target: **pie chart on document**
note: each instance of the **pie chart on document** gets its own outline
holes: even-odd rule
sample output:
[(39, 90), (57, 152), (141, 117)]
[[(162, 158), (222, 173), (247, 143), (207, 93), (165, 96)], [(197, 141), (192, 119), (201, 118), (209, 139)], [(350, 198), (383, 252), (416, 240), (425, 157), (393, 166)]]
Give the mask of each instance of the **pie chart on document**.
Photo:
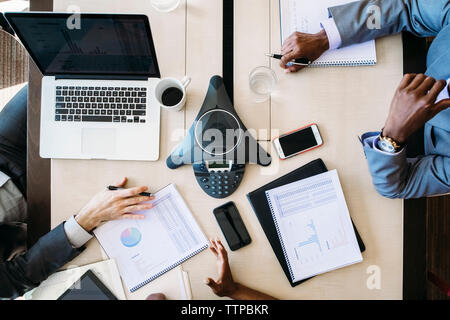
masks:
[(140, 232), (137, 228), (126, 228), (121, 234), (120, 239), (122, 244), (126, 247), (133, 247), (137, 245), (141, 240), (142, 236)]

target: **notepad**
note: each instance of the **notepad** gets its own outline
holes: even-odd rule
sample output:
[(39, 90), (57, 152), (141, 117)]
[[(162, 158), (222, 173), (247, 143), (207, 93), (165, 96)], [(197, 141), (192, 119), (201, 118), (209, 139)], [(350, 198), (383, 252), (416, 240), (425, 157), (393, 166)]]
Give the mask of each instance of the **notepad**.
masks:
[(144, 220), (120, 220), (108, 222), (95, 230), (94, 234), (109, 257), (116, 260), (120, 274), (129, 290), (133, 292), (202, 251), (208, 247), (208, 241), (175, 186), (171, 184), (155, 194), (154, 207), (148, 211), (138, 212), (147, 215)]
[(289, 270), (293, 282), (300, 281), (316, 275), (357, 263), (362, 261), (362, 257), (336, 170), (334, 170), (266, 191), (266, 195)]
[[(320, 22), (329, 18), (328, 9), (330, 7), (341, 5), (355, 1), (353, 0), (280, 0), (281, 39), (283, 43), (293, 32), (316, 33), (321, 30)], [(350, 66), (375, 65), (377, 61), (376, 53), (375, 40), (346, 47), (325, 52), (321, 57), (311, 64), (311, 66), (319, 67), (336, 66)]]

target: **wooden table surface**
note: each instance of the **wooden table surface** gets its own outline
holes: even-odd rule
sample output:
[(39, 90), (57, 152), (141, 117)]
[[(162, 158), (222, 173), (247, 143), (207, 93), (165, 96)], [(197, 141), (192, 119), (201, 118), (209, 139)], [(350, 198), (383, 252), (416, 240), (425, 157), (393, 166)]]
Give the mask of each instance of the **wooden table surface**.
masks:
[[(51, 160), (51, 223), (54, 227), (75, 213), (95, 194), (109, 184), (126, 175), (130, 186), (147, 185), (154, 191), (170, 183), (175, 183), (207, 237), (223, 237), (212, 213), (212, 209), (228, 201), (234, 201), (239, 209), (253, 241), (251, 245), (230, 254), (231, 267), (236, 280), (282, 299), (402, 299), (403, 201), (384, 199), (375, 192), (360, 143), (356, 137), (367, 131), (379, 130), (383, 125), (394, 91), (402, 76), (402, 44), (400, 35), (377, 40), (378, 65), (369, 67), (333, 68), (312, 68), (296, 74), (285, 75), (276, 63), (263, 56), (267, 52), (280, 51), (278, 0), (235, 0), (235, 100), (236, 110), (248, 128), (255, 130), (264, 147), (271, 153), (274, 160), (271, 166), (264, 168), (254, 165), (249, 165), (239, 190), (226, 200), (216, 200), (205, 195), (194, 180), (192, 168), (188, 166), (169, 171), (164, 160), (181, 140), (197, 114), (204, 98), (211, 76), (222, 73), (222, 0), (181, 0), (181, 6), (171, 13), (158, 13), (151, 6), (149, 0), (59, 0), (54, 2), (53, 10), (65, 12), (69, 4), (76, 4), (84, 12), (146, 13), (149, 17), (162, 75), (182, 78), (185, 74), (192, 77), (186, 110), (179, 112), (162, 111), (160, 161), (150, 162)], [(322, 158), (329, 168), (338, 170), (350, 213), (367, 247), (361, 263), (318, 276), (294, 288), (290, 286), (245, 195), (256, 188), (316, 158)], [(325, 143), (323, 147), (281, 163), (268, 140), (274, 136), (312, 122), (318, 123)], [(204, 277), (217, 275), (215, 259), (210, 252), (206, 251), (184, 263), (182, 268), (189, 273), (194, 299), (216, 299), (210, 289), (203, 284)], [(248, 74), (251, 69), (260, 65), (273, 67), (279, 79), (277, 91), (266, 103), (255, 103), (248, 87)], [(82, 265), (108, 258), (94, 238), (88, 244), (86, 250), (69, 265)], [(163, 276), (127, 297), (140, 300), (148, 294), (171, 286), (169, 277)], [(377, 266), (381, 276), (380, 289), (367, 288), (368, 271)]]

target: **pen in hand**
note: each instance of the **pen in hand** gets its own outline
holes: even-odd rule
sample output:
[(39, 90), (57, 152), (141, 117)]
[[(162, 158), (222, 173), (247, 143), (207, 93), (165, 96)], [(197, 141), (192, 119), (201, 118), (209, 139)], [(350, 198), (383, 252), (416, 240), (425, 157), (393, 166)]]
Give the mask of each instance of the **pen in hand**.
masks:
[[(295, 59), (290, 62), (291, 64), (296, 65), (307, 66), (311, 64), (311, 61), (307, 58), (297, 58), (299, 59)], [(275, 59), (282, 60), (280, 59), (284, 56), (283, 55), (277, 54), (271, 54), (269, 53), (265, 55), (267, 56)]]
[[(121, 188), (113, 186), (107, 186), (108, 190), (114, 191), (124, 189), (122, 188)], [(154, 195), (152, 194), (147, 192), (143, 192), (138, 195), (142, 196), (151, 197)]]

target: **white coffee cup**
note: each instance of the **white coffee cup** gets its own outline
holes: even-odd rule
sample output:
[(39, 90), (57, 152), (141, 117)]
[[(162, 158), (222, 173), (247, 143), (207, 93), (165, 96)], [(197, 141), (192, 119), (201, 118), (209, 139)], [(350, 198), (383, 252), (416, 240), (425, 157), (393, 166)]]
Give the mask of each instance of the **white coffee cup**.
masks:
[(176, 9), (179, 5), (180, 4), (180, 0), (151, 0), (151, 3), (153, 7), (154, 8), (158, 11), (163, 13), (167, 13), (172, 11)]
[[(170, 110), (179, 111), (183, 109), (186, 103), (186, 90), (189, 85), (191, 81), (191, 78), (186, 76), (181, 81), (175, 78), (165, 78), (160, 80), (155, 89), (155, 96), (158, 102), (163, 109)], [(178, 104), (171, 106), (164, 105), (162, 97), (164, 92), (170, 88), (175, 88), (179, 89), (182, 93), (182, 98)]]

